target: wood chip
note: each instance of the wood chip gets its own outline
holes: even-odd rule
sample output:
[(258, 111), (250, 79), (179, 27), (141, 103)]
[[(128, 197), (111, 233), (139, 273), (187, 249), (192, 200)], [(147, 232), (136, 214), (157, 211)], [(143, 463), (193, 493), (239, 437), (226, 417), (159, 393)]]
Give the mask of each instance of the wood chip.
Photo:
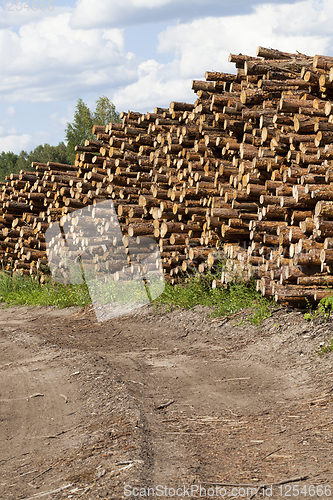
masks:
[(166, 403), (164, 403), (160, 405), (157, 408), (156, 406), (156, 410), (160, 410), (165, 408), (169, 406), (174, 403), (174, 400), (171, 400)]
[(250, 380), (250, 377), (245, 377), (243, 378), (237, 378), (223, 379), (219, 379), (213, 380), (216, 382), (226, 382), (233, 381), (246, 380)]

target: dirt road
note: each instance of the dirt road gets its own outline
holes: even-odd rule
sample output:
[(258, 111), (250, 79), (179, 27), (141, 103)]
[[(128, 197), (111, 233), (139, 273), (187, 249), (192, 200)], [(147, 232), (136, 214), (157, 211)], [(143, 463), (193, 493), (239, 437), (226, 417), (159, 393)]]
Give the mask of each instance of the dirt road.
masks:
[(316, 353), (322, 343), (333, 337), (333, 323), (307, 323), (300, 312), (281, 309), (257, 328), (247, 322), (245, 313), (229, 321), (212, 321), (206, 318), (207, 310), (155, 312), (147, 306), (134, 315), (98, 323), (90, 310), (16, 307), (0, 309), (0, 498), (4, 500), (77, 498), (84, 499), (122, 498), (151, 496), (183, 498), (206, 496), (213, 498), (290, 498), (299, 493), (300, 498), (331, 498), (333, 494), (333, 402), (333, 352), (320, 358)]

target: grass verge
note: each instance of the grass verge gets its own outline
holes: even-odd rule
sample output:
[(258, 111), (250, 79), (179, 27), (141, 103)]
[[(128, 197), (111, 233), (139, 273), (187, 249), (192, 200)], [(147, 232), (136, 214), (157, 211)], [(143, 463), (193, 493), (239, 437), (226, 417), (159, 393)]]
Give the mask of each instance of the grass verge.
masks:
[(252, 308), (253, 312), (249, 314), (248, 318), (249, 322), (255, 325), (259, 325), (264, 319), (270, 316), (275, 306), (274, 300), (262, 297), (256, 290), (254, 282), (246, 283), (242, 280), (236, 279), (230, 283), (227, 288), (222, 287), (212, 288), (212, 282), (214, 277), (209, 275), (196, 275), (183, 284), (171, 286), (167, 283), (163, 294), (154, 301), (156, 306), (163, 304), (170, 306), (176, 306), (188, 309), (192, 308), (198, 305), (208, 306), (214, 309), (210, 315), (213, 318), (223, 317), (232, 315), (244, 309)]
[[(163, 292), (153, 303), (156, 308), (163, 304), (189, 309), (199, 305), (212, 307), (211, 318), (218, 318), (232, 315), (244, 309), (252, 308), (253, 312), (249, 314), (248, 319), (253, 325), (258, 325), (266, 318), (270, 316), (275, 304), (271, 299), (264, 298), (256, 291), (254, 283), (247, 284), (237, 278), (226, 287), (211, 288), (214, 276), (208, 274), (202, 275), (196, 275), (186, 280), (181, 284), (172, 286), (167, 283)], [(0, 301), (8, 305), (55, 306), (60, 308), (72, 306), (78, 306), (83, 307), (91, 303), (89, 292), (86, 284), (80, 285), (67, 285), (56, 283), (51, 278), (45, 283), (41, 284), (32, 277), (16, 275), (12, 276), (5, 272), (0, 272)]]
[(37, 281), (32, 277), (28, 276), (12, 275), (5, 272), (0, 272), (0, 302), (4, 302), (7, 305), (20, 305), (43, 306), (49, 306), (54, 305), (60, 308), (72, 306), (78, 306), (83, 307), (91, 302), (89, 293), (86, 285), (65, 285), (56, 283), (51, 279), (42, 284)]

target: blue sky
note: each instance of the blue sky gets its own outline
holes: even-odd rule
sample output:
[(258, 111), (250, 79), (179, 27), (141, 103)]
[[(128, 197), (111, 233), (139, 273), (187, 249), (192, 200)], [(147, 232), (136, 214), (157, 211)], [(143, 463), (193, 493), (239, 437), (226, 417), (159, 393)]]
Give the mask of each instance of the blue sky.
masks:
[(28, 10), (26, 1), (16, 1), (13, 12), (8, 10), (10, 3), (0, 3), (0, 151), (30, 151), (40, 144), (47, 143), (54, 145), (65, 139), (66, 122), (72, 121), (77, 101), (81, 97), (92, 110), (98, 97), (106, 94), (114, 103), (118, 111), (134, 110), (144, 112), (153, 110), (155, 106), (167, 107), (172, 100), (194, 102), (195, 96), (191, 90), (191, 79), (204, 79), (205, 70), (234, 72), (234, 65), (228, 63), (229, 52), (255, 55), (258, 45), (276, 48), (290, 52), (298, 50), (309, 55), (322, 54), (333, 55), (332, 42), (333, 7), (332, 0), (279, 1), (249, 0), (54, 0), (53, 5), (35, 0), (35, 12), (30, 1)]

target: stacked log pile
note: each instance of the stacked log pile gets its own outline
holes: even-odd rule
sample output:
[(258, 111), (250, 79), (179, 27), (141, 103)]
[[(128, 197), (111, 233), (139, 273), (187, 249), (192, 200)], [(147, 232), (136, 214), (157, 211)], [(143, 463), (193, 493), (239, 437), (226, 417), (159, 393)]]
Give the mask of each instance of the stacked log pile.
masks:
[[(25, 274), (47, 272), (45, 232), (50, 223), (80, 208), (109, 199), (113, 200), (124, 237), (138, 238), (148, 236), (154, 238), (159, 244), (166, 279), (174, 283), (183, 280), (183, 273), (194, 267), (202, 272), (214, 263), (216, 253), (222, 246), (229, 260), (221, 281), (227, 283), (237, 272), (249, 279), (253, 276), (262, 295), (273, 296), (279, 302), (302, 305), (307, 301), (316, 302), (330, 293), (326, 286), (333, 284), (333, 109), (333, 58), (319, 55), (312, 57), (259, 47), (256, 57), (230, 54), (229, 61), (236, 64), (237, 74), (206, 72), (205, 81), (192, 81), (192, 88), (198, 97), (195, 104), (172, 102), (168, 109), (156, 108), (153, 113), (142, 114), (135, 112), (121, 113), (122, 123), (93, 127), (96, 139), (77, 146), (76, 165), (47, 164), (35, 163), (35, 172), (24, 172), (10, 176), (2, 187), (0, 211), (0, 258), (5, 265)], [(96, 251), (95, 266), (99, 269), (102, 251)]]

